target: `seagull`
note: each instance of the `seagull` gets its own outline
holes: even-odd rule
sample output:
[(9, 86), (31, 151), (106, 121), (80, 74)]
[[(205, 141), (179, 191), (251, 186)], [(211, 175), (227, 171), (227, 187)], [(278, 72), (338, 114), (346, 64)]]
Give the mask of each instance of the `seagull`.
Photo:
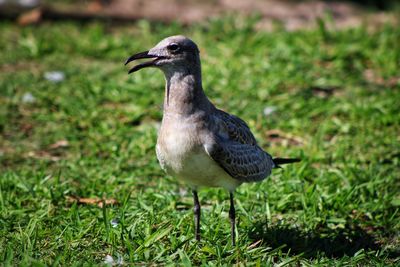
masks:
[(230, 218), (232, 246), (235, 246), (235, 221), (234, 190), (243, 183), (256, 182), (263, 180), (270, 175), (273, 168), (277, 168), (283, 164), (301, 161), (295, 158), (273, 158), (259, 146), (248, 126), (242, 119), (216, 108), (205, 95), (202, 85), (200, 54), (197, 45), (190, 39), (181, 35), (166, 37), (150, 50), (135, 54), (126, 60), (125, 65), (135, 60), (148, 58), (152, 60), (136, 65), (129, 70), (129, 74), (147, 67), (155, 67), (163, 71), (166, 81), (162, 122), (159, 130), (156, 148), (157, 158), (162, 169), (190, 186), (193, 193), (194, 205), (195, 239), (200, 241), (200, 222), (201, 208), (198, 196), (198, 190), (202, 187), (222, 187), (229, 191), (230, 199), (229, 220)]

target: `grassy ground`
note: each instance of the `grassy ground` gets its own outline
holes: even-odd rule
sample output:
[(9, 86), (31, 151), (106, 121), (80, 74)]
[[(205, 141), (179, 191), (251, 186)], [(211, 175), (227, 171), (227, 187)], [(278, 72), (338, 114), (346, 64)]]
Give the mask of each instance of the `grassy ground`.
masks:
[[(22, 28), (3, 22), (0, 26), (0, 210), (0, 261), (5, 265), (95, 265), (103, 263), (106, 255), (122, 258), (125, 264), (229, 265), (236, 263), (248, 265), (360, 265), (383, 266), (400, 264), (400, 138), (399, 27), (387, 26), (371, 34), (362, 28), (337, 32), (325, 30), (324, 26), (312, 31), (260, 33), (252, 31), (252, 22), (228, 18), (183, 29), (178, 25), (153, 25), (143, 21), (128, 27), (94, 23), (83, 24), (61, 23)], [(193, 239), (192, 199), (190, 190), (162, 172), (157, 162), (154, 149), (161, 112), (164, 81), (161, 72), (149, 68), (129, 77), (123, 63), (132, 53), (148, 49), (165, 36), (182, 33), (193, 38), (201, 48), (205, 91), (217, 106), (240, 116), (249, 123), (261, 146), (276, 156), (302, 157), (303, 162), (274, 171), (272, 177), (262, 183), (242, 185), (236, 192), (239, 227), (238, 247), (232, 247), (229, 241), (228, 193), (219, 189), (203, 189), (199, 194), (203, 205), (202, 228), (203, 241), (196, 243)], [(74, 203), (70, 197), (102, 198), (119, 202), (102, 208), (95, 205)], [(63, 81), (55, 83), (44, 78), (45, 72), (60, 70), (66, 75)], [(273, 113), (265, 115), (265, 107)]]

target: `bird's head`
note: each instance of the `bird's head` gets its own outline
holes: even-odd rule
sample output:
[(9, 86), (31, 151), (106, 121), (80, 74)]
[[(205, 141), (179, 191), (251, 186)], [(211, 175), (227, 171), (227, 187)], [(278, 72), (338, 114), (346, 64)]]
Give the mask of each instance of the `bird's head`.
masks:
[(125, 65), (135, 60), (149, 58), (153, 59), (152, 60), (139, 64), (130, 69), (128, 73), (132, 73), (146, 67), (157, 67), (164, 71), (164, 73), (169, 73), (177, 71), (181, 71), (190, 70), (200, 65), (198, 46), (191, 40), (184, 36), (178, 35), (165, 38), (154, 47), (147, 51), (135, 54), (130, 57), (126, 60)]

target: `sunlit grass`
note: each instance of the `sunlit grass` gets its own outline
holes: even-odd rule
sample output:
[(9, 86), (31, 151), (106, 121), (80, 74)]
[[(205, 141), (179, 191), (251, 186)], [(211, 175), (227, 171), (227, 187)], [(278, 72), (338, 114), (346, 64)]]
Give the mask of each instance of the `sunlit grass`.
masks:
[[(65, 265), (101, 264), (107, 255), (122, 259), (127, 264), (229, 265), (235, 263), (250, 265), (383, 265), (399, 263), (400, 151), (399, 28), (388, 26), (370, 34), (362, 28), (342, 31), (317, 30), (293, 32), (254, 32), (253, 22), (228, 18), (186, 28), (176, 25), (154, 25), (144, 21), (129, 26), (113, 26), (97, 23), (80, 24), (70, 23), (44, 24), (23, 28), (5, 22), (0, 25), (0, 201), (0, 258), (4, 265), (60, 264)], [(130, 54), (150, 48), (163, 38), (178, 33), (188, 35), (197, 42), (201, 50), (204, 85), (207, 94), (217, 106), (242, 117), (250, 126), (263, 148), (275, 156), (301, 157), (303, 162), (275, 171), (271, 178), (261, 183), (243, 185), (237, 190), (236, 197), (239, 226), (238, 247), (232, 247), (229, 242), (228, 193), (219, 189), (205, 189), (198, 193), (203, 205), (202, 226), (202, 240), (198, 245), (193, 238), (192, 198), (190, 190), (162, 172), (158, 165), (154, 150), (158, 125), (162, 116), (161, 110), (164, 82), (162, 74), (154, 69), (147, 69), (129, 77), (123, 63)], [(73, 203), (69, 197), (116, 199), (118, 204), (102, 207)], [(58, 70), (65, 74), (65, 80), (55, 83), (44, 79), (44, 73)], [(263, 112), (267, 106), (273, 110), (267, 117)]]

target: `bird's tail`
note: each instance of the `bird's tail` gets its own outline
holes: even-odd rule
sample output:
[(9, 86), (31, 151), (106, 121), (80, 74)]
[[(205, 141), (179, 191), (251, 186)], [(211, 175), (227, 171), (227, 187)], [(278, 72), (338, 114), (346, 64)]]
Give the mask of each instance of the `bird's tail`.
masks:
[(297, 158), (273, 158), (273, 161), (275, 165), (275, 168), (280, 168), (280, 165), (285, 164), (293, 163), (302, 161), (300, 160), (302, 159)]

